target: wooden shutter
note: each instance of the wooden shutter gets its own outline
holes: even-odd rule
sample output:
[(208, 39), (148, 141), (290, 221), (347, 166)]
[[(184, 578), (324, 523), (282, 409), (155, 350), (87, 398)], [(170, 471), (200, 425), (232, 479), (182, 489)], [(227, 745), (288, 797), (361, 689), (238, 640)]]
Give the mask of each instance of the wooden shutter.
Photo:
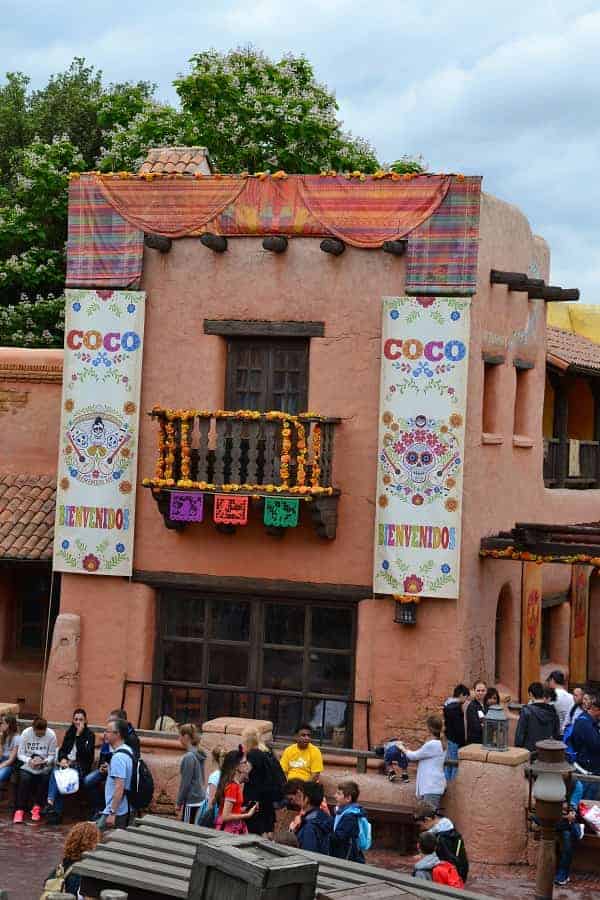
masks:
[(308, 380), (308, 361), (309, 343), (307, 339), (281, 339), (276, 341), (265, 339), (229, 339), (228, 348), (225, 404), (228, 409), (253, 409), (262, 411), (279, 410), (294, 414), (307, 410)]

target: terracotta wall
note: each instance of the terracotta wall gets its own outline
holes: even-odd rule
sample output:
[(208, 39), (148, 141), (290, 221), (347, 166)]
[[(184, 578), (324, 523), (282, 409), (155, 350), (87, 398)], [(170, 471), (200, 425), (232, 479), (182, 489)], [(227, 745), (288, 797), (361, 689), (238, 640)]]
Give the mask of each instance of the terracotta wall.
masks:
[[(214, 254), (194, 239), (175, 240), (168, 256), (146, 250), (143, 285), (147, 292), (146, 340), (141, 409), (147, 411), (154, 405), (218, 408), (224, 403), (225, 340), (203, 334), (204, 318), (325, 321), (325, 337), (311, 339), (309, 409), (343, 418), (336, 435), (334, 477), (342, 492), (337, 540), (323, 542), (306, 523), (276, 543), (256, 519), (232, 536), (218, 533), (209, 522), (189, 527), (182, 535), (167, 530), (148, 490), (138, 490), (135, 569), (365, 585), (371, 582), (380, 351), (381, 296), (403, 293), (405, 261), (379, 251), (348, 249), (339, 259), (320, 252), (317, 239), (292, 239), (285, 255), (263, 251), (260, 238), (230, 239), (228, 253)], [(417, 734), (428, 711), (437, 708), (456, 682), (495, 677), (496, 609), (501, 590), (512, 595), (511, 614), (502, 639), (511, 660), (500, 669), (513, 695), (517, 688), (521, 574), (519, 563), (479, 559), (480, 537), (513, 527), (516, 520), (583, 521), (597, 518), (596, 492), (546, 491), (542, 481), (542, 420), (545, 377), (544, 304), (500, 285), (489, 286), (489, 268), (549, 273), (549, 252), (545, 243), (532, 235), (526, 218), (514, 207), (485, 195), (482, 204), (479, 293), (473, 298), (464, 491), (461, 593), (459, 601), (427, 600), (420, 607), (415, 628), (393, 624), (393, 600), (365, 598), (359, 606), (356, 696), (373, 698), (372, 739), (377, 740), (399, 729)], [(81, 613), (81, 700), (96, 721), (119, 702), (123, 677), (152, 677), (155, 628), (155, 592), (123, 579), (66, 575), (63, 580), (61, 611)], [(483, 351), (489, 341), (505, 345), (505, 362), (499, 367), (494, 443), (487, 443), (483, 431)], [(142, 415), (139, 479), (154, 472), (156, 431), (149, 418)], [(515, 359), (526, 357), (535, 365), (527, 375), (527, 398), (515, 438)], [(35, 443), (47, 442), (50, 459), (55, 452), (59, 410), (55, 400), (41, 417)], [(16, 457), (27, 437), (23, 431), (10, 454)], [(69, 715), (69, 710), (52, 710), (54, 717)]]

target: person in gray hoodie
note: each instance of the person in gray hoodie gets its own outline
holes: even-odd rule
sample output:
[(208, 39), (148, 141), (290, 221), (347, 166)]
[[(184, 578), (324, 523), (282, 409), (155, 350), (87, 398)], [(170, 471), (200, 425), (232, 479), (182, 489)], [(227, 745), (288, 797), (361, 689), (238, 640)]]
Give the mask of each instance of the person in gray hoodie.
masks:
[(429, 832), (424, 832), (419, 839), (419, 848), (422, 854), (421, 858), (416, 863), (413, 870), (413, 877), (423, 880), (433, 881), (433, 869), (441, 863), (441, 861), (435, 850), (437, 842), (437, 837)]
[(205, 763), (206, 755), (199, 746), (199, 735), (194, 724), (184, 724), (179, 729), (181, 746), (186, 750), (180, 764), (180, 784), (176, 804), (176, 811), (186, 823), (195, 822), (198, 809), (202, 804), (206, 797)]

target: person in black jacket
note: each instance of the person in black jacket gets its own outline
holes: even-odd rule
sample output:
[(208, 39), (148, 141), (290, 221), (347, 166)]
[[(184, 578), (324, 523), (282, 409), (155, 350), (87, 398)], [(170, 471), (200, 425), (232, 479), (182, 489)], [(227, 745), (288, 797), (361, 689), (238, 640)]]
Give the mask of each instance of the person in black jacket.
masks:
[[(447, 743), (446, 759), (451, 760), (458, 760), (458, 750), (466, 744), (464, 713), (464, 706), (470, 696), (469, 688), (463, 684), (458, 684), (454, 689), (452, 697), (446, 700), (443, 709), (444, 726)], [(457, 767), (446, 766), (445, 770), (446, 780), (451, 781), (456, 776), (458, 771)]]
[(544, 699), (544, 686), (539, 682), (532, 682), (528, 688), (530, 702), (521, 709), (515, 737), (515, 746), (528, 749), (531, 753), (535, 753), (537, 741), (551, 739), (560, 740), (560, 722), (555, 708), (549, 700)]
[(275, 811), (274, 804), (283, 798), (282, 787), (285, 783), (285, 777), (278, 761), (266, 746), (261, 742), (260, 737), (256, 729), (247, 729), (242, 736), (242, 743), (246, 752), (246, 758), (251, 766), (248, 780), (244, 787), (244, 801), (249, 804), (254, 802), (258, 803), (258, 810), (247, 822), (248, 832), (272, 838), (275, 825)]
[(483, 720), (485, 716), (485, 712), (484, 701), (487, 689), (486, 683), (482, 681), (477, 681), (474, 686), (474, 697), (466, 708), (466, 743), (469, 744), (477, 743), (481, 744), (483, 739)]
[[(79, 774), (80, 784), (91, 769), (94, 758), (95, 739), (92, 731), (88, 728), (86, 711), (81, 708), (76, 708), (73, 713), (71, 726), (67, 729), (57, 756), (58, 768), (75, 768)], [(63, 796), (59, 791), (55, 776), (55, 769), (50, 774), (46, 807), (42, 813), (46, 818), (48, 824), (60, 824), (64, 802)]]
[(297, 833), (298, 844), (301, 849), (329, 855), (332, 829), (332, 818), (320, 809), (324, 796), (324, 790), (322, 784), (315, 782), (304, 782), (302, 788), (304, 796), (302, 821)]

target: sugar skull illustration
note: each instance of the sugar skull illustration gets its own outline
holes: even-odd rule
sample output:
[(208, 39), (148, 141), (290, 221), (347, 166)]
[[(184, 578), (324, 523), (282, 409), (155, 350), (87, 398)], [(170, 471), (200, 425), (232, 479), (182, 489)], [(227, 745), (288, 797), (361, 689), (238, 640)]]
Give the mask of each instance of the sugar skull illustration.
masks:
[(435, 420), (419, 414), (412, 419), (395, 420), (391, 413), (384, 413), (384, 422), (387, 428), (384, 434), (380, 462), (383, 472), (383, 484), (389, 494), (417, 505), (421, 505), (448, 495), (456, 483), (455, 474), (461, 464), (458, 443), (451, 424), (441, 420)]
[(130, 452), (128, 446), (132, 436), (128, 423), (109, 408), (83, 410), (68, 422), (65, 435), (66, 439), (64, 453), (71, 476), (82, 482), (90, 484), (99, 484), (120, 478), (130, 459)]

